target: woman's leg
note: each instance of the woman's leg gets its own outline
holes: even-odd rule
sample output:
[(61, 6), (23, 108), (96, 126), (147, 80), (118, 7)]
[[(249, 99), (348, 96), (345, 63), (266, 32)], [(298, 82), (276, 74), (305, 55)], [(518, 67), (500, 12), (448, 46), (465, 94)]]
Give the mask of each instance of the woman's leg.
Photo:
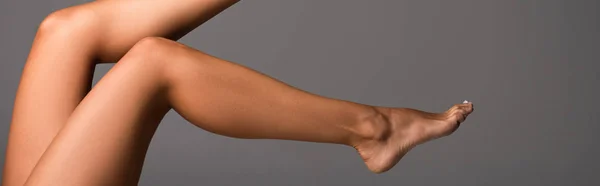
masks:
[(71, 113), (89, 90), (95, 62), (107, 62), (116, 61), (139, 40), (148, 36), (160, 36), (177, 39), (239, 0), (180, 0), (176, 1), (164, 0), (104, 0), (71, 7), (54, 12), (43, 21), (38, 30), (23, 72), (15, 101), (2, 182), (4, 186), (22, 185), (49, 144), (64, 124)]
[(159, 121), (171, 107), (194, 125), (218, 134), (239, 138), (259, 138), (295, 140), (343, 144), (356, 148), (370, 170), (380, 173), (389, 169), (409, 150), (418, 144), (449, 134), (454, 131), (473, 109), (472, 103), (458, 104), (444, 113), (436, 114), (404, 108), (377, 107), (323, 97), (300, 90), (250, 69), (234, 63), (219, 59), (169, 40), (158, 38), (146, 38), (137, 43), (92, 90), (75, 110), (66, 124), (44, 154), (28, 180), (26, 185), (47, 185), (54, 182), (63, 185), (133, 185), (137, 183), (146, 150)]

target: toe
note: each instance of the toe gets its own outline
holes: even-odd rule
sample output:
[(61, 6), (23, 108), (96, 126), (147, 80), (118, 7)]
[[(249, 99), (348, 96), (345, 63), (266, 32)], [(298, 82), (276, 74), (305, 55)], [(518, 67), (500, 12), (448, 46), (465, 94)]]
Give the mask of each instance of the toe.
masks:
[(464, 105), (462, 104), (456, 104), (454, 105), (449, 109), (445, 112), (449, 113), (453, 113), (457, 110), (459, 109)]
[(459, 127), (461, 123), (465, 120), (466, 116), (466, 111), (462, 110), (464, 109), (457, 108), (452, 111), (447, 115), (448, 117), (444, 125), (446, 126), (443, 129), (442, 135), (444, 136), (449, 135), (455, 132)]
[(446, 111), (446, 115), (449, 120), (457, 122), (459, 124), (463, 122), (466, 118), (473, 110), (473, 104), (470, 102), (466, 103), (456, 104)]
[(453, 113), (459, 110), (463, 110), (467, 112), (468, 113), (472, 112), (473, 108), (473, 107), (472, 103), (462, 103), (460, 104), (456, 104), (451, 107), (451, 108), (446, 111), (446, 113), (451, 115)]
[(454, 105), (459, 109), (463, 109), (464, 110), (468, 113), (471, 113), (472, 112), (474, 107), (473, 106), (472, 102), (467, 103), (458, 104)]
[(467, 114), (470, 114), (473, 110), (473, 106), (471, 105), (463, 105), (459, 107), (460, 110), (464, 110)]
[(458, 108), (460, 109), (455, 109), (457, 110), (453, 113), (454, 117), (458, 123), (462, 123), (465, 120), (467, 115), (468, 115), (468, 111), (466, 109), (468, 108)]
[(448, 135), (452, 133), (458, 129), (461, 123), (465, 121), (467, 117), (473, 110), (473, 104), (470, 102), (466, 103), (457, 104), (448, 109), (445, 114), (447, 119), (445, 132), (442, 134), (447, 135)]

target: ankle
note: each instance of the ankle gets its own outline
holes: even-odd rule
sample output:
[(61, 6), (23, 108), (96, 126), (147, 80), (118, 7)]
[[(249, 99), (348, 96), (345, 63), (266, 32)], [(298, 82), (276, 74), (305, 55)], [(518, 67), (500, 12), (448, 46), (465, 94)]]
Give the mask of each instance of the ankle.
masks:
[(372, 106), (367, 106), (369, 107), (368, 111), (359, 116), (359, 124), (358, 124), (355, 132), (357, 137), (352, 141), (350, 145), (354, 147), (359, 145), (368, 141), (381, 141), (386, 140), (389, 136), (391, 132), (390, 122), (388, 118), (390, 110), (385, 108)]

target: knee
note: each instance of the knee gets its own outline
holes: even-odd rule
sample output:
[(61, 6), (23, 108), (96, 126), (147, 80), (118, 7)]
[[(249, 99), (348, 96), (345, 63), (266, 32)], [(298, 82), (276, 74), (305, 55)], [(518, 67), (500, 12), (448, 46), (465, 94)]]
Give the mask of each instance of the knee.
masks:
[(115, 67), (122, 68), (129, 68), (135, 71), (142, 71), (152, 73), (153, 77), (157, 77), (166, 85), (171, 76), (171, 69), (182, 66), (185, 62), (185, 59), (189, 57), (189, 53), (188, 49), (182, 47), (183, 45), (167, 39), (159, 37), (147, 37), (140, 40), (135, 44), (132, 47), (117, 63)]
[(164, 66), (166, 62), (176, 62), (181, 55), (181, 48), (178, 47), (179, 43), (163, 38), (159, 37), (147, 37), (138, 41), (123, 57), (118, 63), (140, 63), (145, 66)]
[(130, 63), (141, 68), (150, 68), (157, 69), (167, 79), (171, 79), (175, 77), (181, 78), (185, 74), (207, 74), (206, 71), (210, 71), (212, 65), (209, 65), (210, 61), (216, 62), (212, 56), (186, 46), (180, 43), (160, 37), (147, 37), (138, 41), (125, 55), (118, 63)]
[(168, 58), (177, 57), (179, 52), (178, 44), (174, 41), (160, 37), (145, 37), (137, 42), (127, 53), (126, 56), (137, 58), (141, 58), (147, 61), (151, 61), (164, 60)]
[(55, 35), (71, 36), (75, 36), (79, 33), (82, 33), (88, 31), (92, 32), (95, 28), (94, 27), (98, 21), (97, 16), (94, 12), (86, 7), (75, 6), (59, 10), (52, 13), (47, 16), (40, 24), (38, 28), (38, 35), (42, 36)]
[(133, 51), (133, 49), (146, 51), (146, 50), (150, 50), (156, 52), (164, 52), (171, 49), (173, 44), (176, 43), (173, 41), (165, 38), (159, 37), (154, 37), (150, 36), (152, 37), (146, 37), (141, 39), (137, 42), (135, 44), (132, 48)]

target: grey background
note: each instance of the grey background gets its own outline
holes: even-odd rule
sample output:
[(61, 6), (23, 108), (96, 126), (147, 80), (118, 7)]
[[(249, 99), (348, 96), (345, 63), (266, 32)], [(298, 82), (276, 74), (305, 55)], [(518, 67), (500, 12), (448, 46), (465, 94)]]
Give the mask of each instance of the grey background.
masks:
[[(375, 105), (409, 107), (431, 111), (442, 111), (451, 105), (467, 99), (475, 102), (476, 110), (454, 135), (419, 146), (412, 151), (391, 171), (378, 175), (369, 173), (353, 149), (336, 145), (274, 140), (240, 140), (211, 134), (195, 127), (173, 112), (165, 118), (150, 147), (140, 185), (599, 185), (600, 130), (599, 45), (600, 41), (599, 0), (426, 0), (416, 1), (308, 0), (300, 1), (256, 0), (240, 2), (183, 38), (181, 42), (222, 58), (240, 63), (308, 91), (327, 96)], [(13, 100), (22, 68), (38, 24), (49, 12), (86, 1), (68, 0), (31, 1), (27, 0), (2, 0), (0, 6), (0, 159), (4, 156)], [(112, 66), (100, 64), (95, 77), (95, 82)]]

